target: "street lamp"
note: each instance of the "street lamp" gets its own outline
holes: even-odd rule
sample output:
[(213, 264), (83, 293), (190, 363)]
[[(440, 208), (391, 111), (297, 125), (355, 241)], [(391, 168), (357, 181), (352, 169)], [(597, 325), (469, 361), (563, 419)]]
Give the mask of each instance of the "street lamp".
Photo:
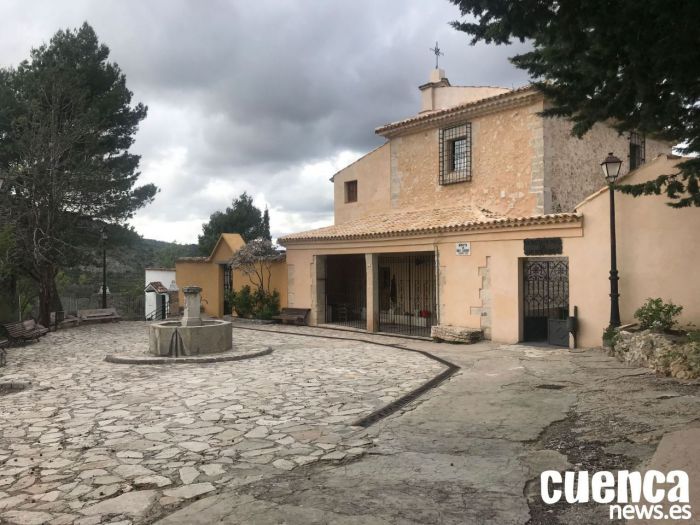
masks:
[(608, 184), (610, 200), (610, 225), (611, 263), (609, 281), (610, 279), (610, 321), (609, 326), (615, 328), (620, 326), (619, 299), (618, 283), (619, 279), (617, 268), (616, 255), (616, 238), (615, 215), (614, 185), (619, 176), (622, 163), (622, 161), (610, 152), (607, 157), (601, 164), (605, 180)]
[(105, 309), (107, 308), (107, 299), (106, 276), (106, 247), (107, 235), (103, 227), (101, 230), (102, 251), (103, 259), (103, 268), (102, 291), (102, 308)]

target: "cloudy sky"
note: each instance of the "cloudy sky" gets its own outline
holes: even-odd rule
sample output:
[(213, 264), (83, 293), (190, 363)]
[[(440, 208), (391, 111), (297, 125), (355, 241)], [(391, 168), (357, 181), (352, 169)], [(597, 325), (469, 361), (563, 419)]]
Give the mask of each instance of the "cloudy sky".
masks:
[(30, 48), (47, 41), (58, 28), (74, 28), (87, 20), (111, 50), (111, 59), (122, 67), (135, 100), (148, 105), (149, 113), (137, 135), (134, 151), (142, 155), (140, 181), (154, 183), (161, 188), (155, 202), (138, 212), (132, 223), (145, 238), (194, 243), (210, 213), (224, 208), (244, 190), (253, 196), (257, 206), (270, 208), (273, 237), (332, 223), (332, 186), (328, 179), (339, 169), (383, 142), (373, 131), (376, 126), (417, 113), (419, 107), (418, 86), (426, 81), (435, 61), (429, 50), (437, 39), (445, 54), (440, 63), (453, 85), (494, 85), (512, 87), (524, 84), (528, 79), (506, 60), (521, 47), (469, 46), (467, 37), (447, 25), (460, 14), (448, 0), (356, 0), (352, 1), (304, 0), (98, 0), (3, 0), (0, 4), (0, 65), (15, 65), (27, 56)]

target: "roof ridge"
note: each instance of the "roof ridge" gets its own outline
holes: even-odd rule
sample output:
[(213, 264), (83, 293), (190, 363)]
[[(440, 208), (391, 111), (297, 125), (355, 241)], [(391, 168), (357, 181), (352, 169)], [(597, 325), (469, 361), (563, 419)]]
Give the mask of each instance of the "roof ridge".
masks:
[(531, 84), (527, 84), (518, 88), (510, 90), (506, 92), (472, 101), (466, 102), (446, 108), (415, 115), (401, 120), (385, 124), (376, 128), (374, 133), (384, 136), (384, 134), (411, 124), (417, 124), (447, 115), (462, 110), (474, 108), (507, 99), (512, 96), (519, 95), (531, 90), (533, 94), (538, 93), (537, 88)]

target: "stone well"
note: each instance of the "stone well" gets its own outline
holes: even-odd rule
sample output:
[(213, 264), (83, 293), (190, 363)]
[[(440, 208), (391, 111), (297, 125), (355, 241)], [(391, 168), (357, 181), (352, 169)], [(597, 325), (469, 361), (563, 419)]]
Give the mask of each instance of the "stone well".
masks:
[(200, 296), (201, 288), (195, 286), (183, 287), (185, 298), (184, 314), (181, 321), (165, 321), (154, 323), (149, 326), (149, 353), (156, 356), (172, 357), (193, 356), (225, 352), (232, 349), (232, 323), (218, 320), (202, 320), (200, 312), (201, 300)]

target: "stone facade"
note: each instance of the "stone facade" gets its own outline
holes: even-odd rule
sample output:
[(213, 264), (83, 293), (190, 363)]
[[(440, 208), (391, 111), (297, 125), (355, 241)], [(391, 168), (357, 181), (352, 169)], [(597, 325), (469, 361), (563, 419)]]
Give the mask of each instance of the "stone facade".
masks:
[[(603, 187), (605, 183), (601, 175), (600, 162), (607, 152), (614, 152), (623, 162), (621, 174), (629, 173), (629, 134), (620, 134), (612, 128), (598, 123), (581, 139), (571, 136), (571, 122), (560, 118), (541, 119), (543, 127), (544, 143), (544, 184), (545, 192), (550, 194), (550, 204), (543, 209), (543, 213), (554, 213), (571, 211), (587, 196)], [(647, 137), (645, 141), (645, 158), (648, 163), (661, 154), (670, 152), (670, 144)]]
[[(623, 174), (629, 171), (629, 135), (621, 135), (611, 127), (599, 123), (581, 139), (571, 137), (571, 122), (561, 118), (542, 118), (539, 113), (547, 107), (543, 96), (531, 88), (509, 90), (490, 88), (460, 88), (452, 86), (443, 78), (443, 83), (431, 83), (432, 99), (441, 101), (439, 107), (421, 111), (417, 117), (379, 128), (377, 133), (388, 138), (386, 143), (334, 175), (335, 224), (378, 213), (471, 204), (507, 218), (572, 211), (583, 199), (605, 185), (600, 169), (601, 159), (612, 150), (623, 160)], [(471, 181), (439, 185), (439, 130), (467, 123), (471, 123)], [(652, 160), (662, 153), (670, 153), (669, 143), (646, 138), (646, 160)], [(358, 181), (358, 198), (356, 202), (345, 202), (345, 183), (350, 180)], [(452, 107), (444, 107), (448, 100)]]
[(473, 203), (486, 210), (505, 216), (525, 216), (534, 214), (538, 197), (531, 190), (533, 173), (532, 169), (533, 145), (537, 143), (535, 120), (539, 105), (535, 104), (472, 119), (472, 170), (470, 182), (443, 185), (439, 185), (439, 128), (409, 134), (391, 139), (390, 208), (398, 210), (428, 208)]

